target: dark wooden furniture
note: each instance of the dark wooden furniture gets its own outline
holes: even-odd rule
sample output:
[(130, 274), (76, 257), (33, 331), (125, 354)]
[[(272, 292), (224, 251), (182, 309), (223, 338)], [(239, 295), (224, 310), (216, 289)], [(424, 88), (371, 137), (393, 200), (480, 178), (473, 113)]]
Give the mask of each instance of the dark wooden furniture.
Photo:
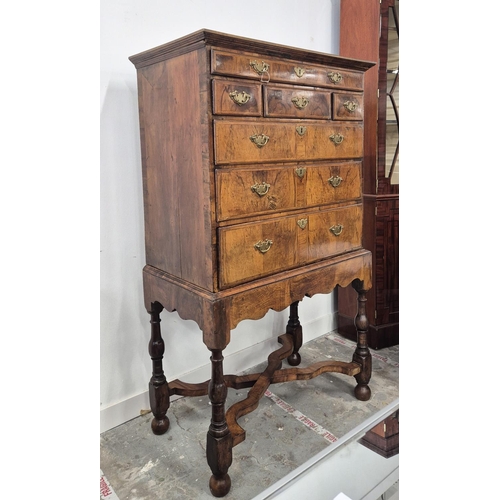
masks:
[(399, 453), (399, 410), (381, 422), (367, 432), (359, 441), (363, 445), (385, 458), (389, 458)]
[[(398, 18), (399, 0), (342, 0), (340, 6), (340, 52), (342, 56), (366, 59), (379, 62), (376, 66), (368, 70), (365, 76), (365, 92), (364, 96), (365, 122), (363, 177), (364, 217), (363, 231), (365, 247), (373, 253), (373, 287), (367, 295), (367, 314), (369, 321), (368, 343), (371, 348), (378, 349), (399, 344), (399, 143), (398, 139), (399, 119), (399, 25)], [(347, 338), (356, 339), (356, 332), (352, 324), (356, 313), (356, 296), (349, 290), (340, 289), (338, 293), (338, 331)]]
[[(371, 358), (366, 339), (365, 293), (371, 286), (371, 253), (362, 247), (361, 159), (363, 152), (363, 74), (373, 64), (203, 30), (129, 58), (137, 69), (145, 215), (146, 265), (143, 272), (145, 305), (151, 316), (151, 338), (149, 349), (153, 364), (150, 392), (153, 431), (160, 435), (169, 429), (168, 411), (170, 395), (198, 396), (208, 394), (213, 412), (207, 435), (207, 460), (213, 474), (209, 482), (213, 496), (224, 496), (230, 489), (229, 471), (233, 447), (245, 439), (245, 433), (236, 420), (256, 408), (270, 383), (310, 379), (328, 371), (356, 377), (355, 397), (365, 402), (370, 396)], [(357, 293), (357, 347), (351, 361), (323, 361), (306, 368), (296, 368), (301, 362), (302, 329), (298, 314), (298, 303), (306, 296), (330, 292), (337, 286), (353, 286)], [(260, 319), (271, 309), (278, 311), (290, 307), (290, 318), (285, 333), (278, 338), (282, 347), (270, 356), (265, 372), (245, 376), (223, 375), (223, 351), (230, 341), (232, 331), (242, 319)], [(201, 384), (187, 384), (178, 380), (167, 382), (162, 367), (164, 344), (160, 328), (160, 312), (165, 309), (197, 322), (202, 332), (203, 341), (211, 352), (212, 378)], [(227, 389), (251, 387), (247, 397), (225, 411)], [(293, 368), (281, 368), (285, 357)]]

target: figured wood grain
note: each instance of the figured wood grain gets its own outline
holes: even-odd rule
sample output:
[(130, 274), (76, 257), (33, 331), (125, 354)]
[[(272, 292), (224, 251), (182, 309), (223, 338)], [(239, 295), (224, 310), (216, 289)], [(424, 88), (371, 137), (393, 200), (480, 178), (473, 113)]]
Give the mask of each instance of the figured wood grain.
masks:
[[(148, 264), (207, 289), (213, 289), (213, 261), (211, 241), (213, 228), (210, 207), (212, 198), (210, 185), (207, 129), (198, 125), (207, 121), (209, 88), (200, 75), (204, 52), (196, 51), (167, 61), (163, 64), (145, 67), (138, 72), (141, 135), (143, 139), (143, 173), (146, 251), (146, 260)], [(172, 116), (176, 116), (175, 123), (167, 121)]]
[[(361, 122), (354, 122), (350, 123), (342, 122), (275, 120), (270, 119), (262, 120), (253, 119), (243, 120), (231, 119), (223, 120), (217, 118), (214, 122), (215, 140), (215, 158), (216, 164), (249, 163), (276, 161), (307, 160), (324, 160), (358, 158), (362, 156), (362, 148), (363, 126)], [(251, 140), (251, 136), (263, 134), (269, 137), (267, 144), (260, 148)], [(343, 135), (343, 141), (339, 144), (335, 144), (329, 137), (335, 134)], [(307, 127), (306, 133), (300, 137), (295, 128), (300, 125)]]
[[(262, 116), (263, 112), (262, 95), (262, 87), (259, 83), (237, 81), (227, 80), (215, 79), (212, 82), (213, 96), (213, 112), (217, 115), (231, 115)], [(230, 95), (233, 92), (241, 93), (245, 92), (249, 97), (248, 102), (240, 105), (233, 100)]]
[[(325, 258), (328, 256), (350, 251), (357, 248), (361, 248), (362, 226), (362, 205), (353, 206), (318, 212), (308, 216), (308, 229), (307, 233), (308, 239), (307, 246), (299, 249), (305, 253), (304, 260), (309, 262), (318, 259)], [(343, 228), (339, 235), (335, 235), (330, 229), (331, 228), (342, 224)]]
[[(344, 93), (337, 92), (333, 94), (333, 119), (338, 120), (362, 120), (364, 115), (364, 102), (362, 94)], [(344, 104), (346, 103), (352, 103), (355, 105), (355, 109), (351, 112)]]
[[(220, 169), (216, 170), (217, 202), (217, 219), (221, 221), (261, 214), (276, 214), (282, 211), (300, 208), (312, 207), (357, 199), (361, 198), (360, 162), (346, 162), (326, 165), (303, 165), (303, 176), (299, 178), (296, 165), (290, 166), (266, 166), (266, 168), (242, 168)], [(268, 191), (262, 197), (251, 188), (252, 186), (268, 184)], [(340, 184), (334, 188), (330, 180), (340, 176)]]
[[(363, 84), (363, 72), (345, 70), (345, 61), (341, 65), (332, 59), (328, 60), (329, 66), (317, 66), (306, 61), (311, 59), (311, 54), (303, 60), (287, 61), (282, 57), (276, 58), (267, 55), (265, 50), (260, 54), (247, 51), (243, 54), (228, 51), (212, 50), (212, 73), (217, 74), (229, 75), (274, 82), (299, 83), (303, 85), (342, 89), (362, 90)], [(259, 64), (266, 63), (269, 67), (268, 72), (262, 75), (255, 71), (250, 64), (253, 60)], [(338, 83), (333, 83), (328, 74), (333, 72), (342, 74), (342, 80)], [(295, 71), (296, 66), (306, 70), (303, 76), (299, 77)], [(302, 54), (295, 52), (299, 57)]]
[[(331, 93), (327, 91), (296, 86), (288, 86), (264, 85), (264, 112), (265, 116), (272, 117), (322, 119), (330, 119), (332, 115), (331, 108)], [(307, 104), (302, 108), (297, 107), (292, 100), (297, 98), (307, 99)]]

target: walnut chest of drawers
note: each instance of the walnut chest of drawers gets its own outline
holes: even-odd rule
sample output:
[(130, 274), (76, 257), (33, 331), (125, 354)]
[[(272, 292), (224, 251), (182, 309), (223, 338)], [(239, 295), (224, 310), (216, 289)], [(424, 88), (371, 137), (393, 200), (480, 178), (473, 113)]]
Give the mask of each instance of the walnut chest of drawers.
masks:
[[(244, 431), (235, 421), (258, 401), (270, 383), (309, 378), (329, 370), (357, 377), (356, 398), (363, 400), (370, 398), (371, 357), (366, 345), (365, 291), (371, 287), (371, 254), (362, 247), (361, 159), (363, 154), (363, 73), (374, 64), (203, 30), (129, 58), (137, 69), (144, 197), (146, 260), (143, 276), (146, 308), (151, 315), (151, 341), (148, 347), (154, 364), (150, 388), (154, 433), (161, 434), (168, 429), (169, 397), (174, 394), (193, 395), (208, 394), (212, 404), (212, 417), (207, 436), (207, 459), (213, 473), (209, 487), (215, 496), (224, 496), (230, 489), (229, 469), (233, 447), (244, 439)], [(296, 305), (306, 296), (330, 292), (337, 286), (351, 285), (358, 291), (358, 346), (351, 362), (326, 362), (314, 370), (281, 368), (281, 360), (287, 358), (292, 367), (299, 365), (302, 334)], [(268, 370), (247, 380), (224, 376), (222, 350), (229, 344), (231, 331), (243, 319), (260, 319), (269, 309), (282, 310), (290, 306), (290, 318), (286, 333), (279, 340), (283, 347), (272, 356)], [(179, 381), (166, 382), (162, 366), (164, 345), (160, 330), (160, 311), (177, 311), (182, 318), (197, 321), (204, 342), (211, 352), (212, 378), (204, 384), (185, 384)], [(252, 387), (246, 402), (225, 412), (226, 387)]]

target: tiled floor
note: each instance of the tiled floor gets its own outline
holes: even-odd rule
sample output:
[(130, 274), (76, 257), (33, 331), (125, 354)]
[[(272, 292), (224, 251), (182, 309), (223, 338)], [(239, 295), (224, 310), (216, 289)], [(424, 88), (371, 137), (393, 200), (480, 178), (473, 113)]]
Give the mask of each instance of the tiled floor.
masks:
[[(398, 371), (399, 347), (394, 347), (373, 352), (373, 369), (371, 382), (372, 398), (367, 402), (359, 402), (352, 393), (356, 383), (354, 378), (332, 373), (323, 374), (309, 381), (300, 381), (271, 385), (255, 411), (241, 418), (239, 422), (246, 431), (247, 439), (233, 449), (233, 462), (229, 471), (232, 481), (231, 491), (225, 498), (229, 500), (242, 500), (251, 499), (304, 463), (323, 449), (398, 398)], [(208, 396), (177, 399), (172, 403), (168, 413), (171, 425), (169, 430), (164, 436), (155, 436), (150, 429), (152, 417), (150, 413), (127, 422), (101, 435), (101, 498), (116, 500), (156, 500), (213, 499), (207, 485), (211, 473), (206, 461), (205, 442), (210, 416)], [(301, 350), (303, 367), (331, 356), (335, 360), (351, 361), (355, 344), (332, 332), (304, 345)], [(229, 389), (226, 408), (245, 397), (247, 390)], [(386, 493), (386, 500), (397, 500), (397, 490)], [(254, 372), (263, 369), (263, 364), (250, 371)]]

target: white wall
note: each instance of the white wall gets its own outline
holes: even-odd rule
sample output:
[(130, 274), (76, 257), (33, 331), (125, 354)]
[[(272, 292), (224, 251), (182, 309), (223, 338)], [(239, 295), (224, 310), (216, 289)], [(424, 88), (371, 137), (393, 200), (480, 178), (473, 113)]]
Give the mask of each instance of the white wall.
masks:
[[(269, 0), (265, 2), (240, 4), (222, 0), (101, 0), (101, 353), (100, 379), (101, 383), (101, 432), (139, 415), (140, 409), (149, 408), (147, 386), (151, 373), (151, 363), (147, 350), (149, 338), (149, 316), (144, 308), (142, 296), (142, 269), (145, 263), (143, 211), (136, 77), (135, 68), (127, 57), (203, 28), (323, 52), (338, 53), (338, 12), (340, 0)], [(209, 352), (202, 342), (200, 330), (194, 322), (180, 320), (176, 313), (162, 312), (162, 326), (166, 347), (164, 369), (168, 381), (177, 378), (199, 381), (209, 378)], [(284, 331), (289, 312), (270, 312), (260, 321), (243, 321), (232, 333), (232, 340), (225, 352), (225, 373), (247, 368), (266, 359), (275, 343), (275, 337)], [(305, 299), (298, 308), (306, 341), (334, 329), (335, 297), (331, 294)]]

